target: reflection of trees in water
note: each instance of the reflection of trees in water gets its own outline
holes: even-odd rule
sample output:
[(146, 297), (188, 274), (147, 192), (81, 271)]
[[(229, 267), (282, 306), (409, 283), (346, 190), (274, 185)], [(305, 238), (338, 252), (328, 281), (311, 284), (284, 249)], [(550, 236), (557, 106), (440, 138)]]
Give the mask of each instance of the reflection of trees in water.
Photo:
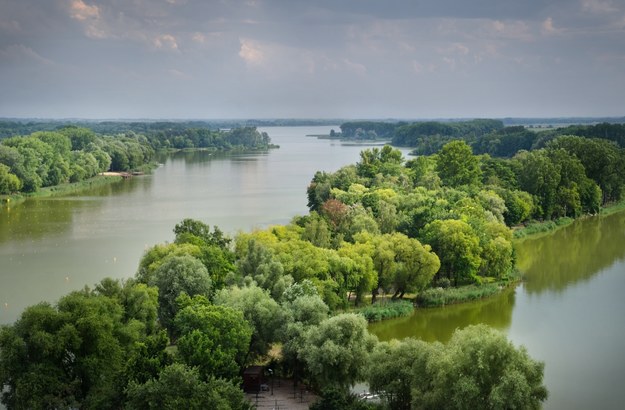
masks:
[(568, 285), (584, 280), (588, 280), (597, 273), (611, 265), (625, 256), (625, 211), (604, 217), (595, 217), (577, 221), (572, 225), (557, 231), (550, 235), (534, 239), (528, 239), (515, 245), (520, 270), (524, 272), (527, 282), (525, 287), (529, 293), (537, 293), (547, 290), (563, 291)]
[(75, 216), (79, 213), (99, 212), (104, 202), (102, 198), (112, 197), (114, 201), (116, 196), (124, 195), (139, 189), (146, 191), (151, 189), (152, 179), (149, 175), (145, 177), (135, 177), (127, 180), (123, 180), (94, 187), (64, 196), (45, 198), (38, 198), (28, 199), (0, 210), (0, 244), (11, 241), (25, 241), (38, 240), (50, 235), (57, 235), (71, 230), (75, 221)]
[(480, 301), (447, 306), (442, 308), (418, 309), (409, 317), (387, 320), (369, 325), (369, 330), (378, 336), (381, 340), (400, 339), (408, 337), (414, 337), (427, 341), (438, 341), (447, 342), (456, 328), (462, 328), (469, 325), (483, 323), (498, 329), (507, 329), (510, 325), (515, 299), (515, 289), (508, 289), (500, 294)]
[(198, 164), (204, 167), (209, 167), (211, 162), (215, 160), (246, 161), (256, 161), (258, 157), (268, 155), (268, 151), (230, 152), (216, 152), (204, 150), (193, 150), (189, 151), (179, 151), (166, 154), (161, 154), (158, 158), (159, 163), (166, 163), (167, 161), (178, 162), (183, 162), (189, 165), (194, 164), (192, 165)]
[(86, 201), (65, 201), (53, 199), (46, 200), (28, 200), (11, 207), (5, 208), (0, 213), (0, 243), (22, 241), (37, 240), (51, 234), (57, 234), (68, 230), (71, 226), (73, 212), (77, 209), (82, 209), (93, 206)]

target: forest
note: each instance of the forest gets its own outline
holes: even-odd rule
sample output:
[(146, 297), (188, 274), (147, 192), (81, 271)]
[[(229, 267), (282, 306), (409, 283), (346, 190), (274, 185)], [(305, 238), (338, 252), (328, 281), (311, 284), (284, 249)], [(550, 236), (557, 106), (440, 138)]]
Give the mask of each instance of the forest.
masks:
[[(429, 155), (437, 153), (445, 144), (454, 140), (462, 140), (472, 147), (474, 154), (488, 154), (494, 157), (511, 157), (521, 150), (532, 150), (546, 147), (547, 143), (560, 136), (573, 135), (588, 138), (599, 138), (615, 142), (621, 148), (625, 147), (625, 122), (604, 122), (592, 124), (563, 125), (559, 127), (535, 128), (533, 123), (514, 119), (495, 120), (489, 119), (476, 119), (468, 121), (452, 121), (444, 122), (438, 121), (402, 122), (353, 121), (342, 124), (340, 137), (349, 140), (380, 140), (391, 141), (393, 146), (414, 147), (413, 155)], [(561, 123), (556, 119), (548, 119), (557, 124)]]
[(111, 135), (97, 134), (91, 129), (74, 126), (65, 126), (54, 131), (38, 131), (26, 136), (15, 136), (0, 140), (0, 195), (22, 192), (29, 193), (36, 192), (41, 188), (86, 180), (102, 172), (140, 170), (151, 165), (157, 150), (198, 148), (224, 151), (238, 149), (267, 149), (272, 147), (270, 137), (253, 127), (236, 128), (228, 131), (214, 131), (204, 128), (187, 128), (175, 130), (164, 130), (152, 132), (147, 136), (130, 131), (121, 134)]

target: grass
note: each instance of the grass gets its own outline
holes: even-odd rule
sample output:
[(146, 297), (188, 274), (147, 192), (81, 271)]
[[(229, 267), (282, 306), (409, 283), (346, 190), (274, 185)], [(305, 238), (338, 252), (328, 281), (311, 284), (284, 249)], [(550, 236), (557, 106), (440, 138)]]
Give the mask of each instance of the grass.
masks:
[(416, 304), (420, 307), (439, 307), (447, 305), (473, 301), (485, 298), (491, 296), (500, 292), (511, 285), (517, 283), (521, 280), (521, 272), (514, 268), (507, 278), (498, 281), (479, 284), (480, 285), (473, 284), (464, 286), (443, 288), (441, 287), (427, 289), (419, 294), (416, 299)]
[(70, 183), (42, 188), (35, 192), (29, 193), (24, 193), (0, 196), (0, 202), (5, 205), (9, 205), (12, 203), (18, 203), (28, 198), (38, 198), (60, 196), (66, 195), (95, 187), (101, 186), (120, 181), (120, 177), (116, 176), (97, 176), (86, 180), (74, 183)]
[(368, 322), (375, 322), (388, 319), (410, 315), (414, 309), (412, 302), (404, 300), (400, 300), (396, 301), (386, 301), (380, 302), (361, 308), (353, 310), (353, 312), (363, 315)]
[(611, 204), (601, 209), (600, 214), (601, 215), (610, 215), (615, 213), (620, 212), (625, 210), (625, 200), (621, 200), (621, 201)]
[(551, 220), (542, 222), (535, 221), (531, 222), (526, 226), (522, 228), (514, 230), (514, 239), (520, 239), (525, 238), (529, 236), (535, 236), (547, 233), (552, 232), (563, 227), (571, 224), (575, 219), (567, 217), (563, 217), (555, 220)]

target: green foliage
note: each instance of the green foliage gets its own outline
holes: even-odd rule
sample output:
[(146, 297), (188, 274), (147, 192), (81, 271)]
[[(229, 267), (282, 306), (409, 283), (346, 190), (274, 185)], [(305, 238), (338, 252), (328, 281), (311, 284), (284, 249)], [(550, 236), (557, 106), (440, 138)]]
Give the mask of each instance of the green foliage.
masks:
[(197, 238), (209, 245), (217, 246), (223, 249), (227, 248), (231, 241), (217, 226), (214, 226), (212, 233), (209, 226), (200, 221), (187, 218), (175, 226), (174, 231), (177, 243), (185, 243), (189, 241), (189, 235)]
[(398, 317), (407, 316), (414, 312), (414, 307), (412, 302), (401, 300), (384, 303), (381, 302), (367, 306), (354, 312), (363, 315), (368, 322), (374, 322)]
[(362, 380), (364, 369), (370, 354), (378, 339), (368, 333), (366, 320), (361, 316), (354, 314), (341, 314), (324, 321), (318, 326), (310, 328), (306, 333), (304, 344), (298, 353), (303, 359), (312, 378), (318, 387), (340, 387), (346, 389), (358, 380)]
[(235, 380), (244, 365), (251, 339), (252, 331), (242, 312), (226, 306), (211, 305), (206, 298), (197, 295), (192, 299), (184, 295), (178, 300), (181, 307), (175, 318), (175, 325), (177, 332), (180, 336), (177, 342), (178, 354), (182, 362), (190, 366), (197, 366), (203, 378), (214, 377)]
[(178, 310), (178, 305), (176, 301), (180, 294), (184, 293), (190, 296), (201, 295), (207, 297), (211, 295), (212, 283), (210, 276), (202, 263), (197, 259), (188, 255), (181, 256), (169, 256), (163, 260), (162, 264), (154, 273), (154, 279), (147, 284), (158, 287), (159, 293), (158, 295), (159, 307), (158, 313), (160, 322), (162, 326), (171, 330), (171, 326), (174, 318)]
[(270, 348), (272, 343), (277, 342), (286, 318), (286, 314), (282, 307), (264, 290), (256, 286), (242, 288), (235, 287), (228, 289), (224, 289), (217, 293), (215, 297), (215, 304), (229, 307), (241, 311), (245, 319), (253, 331), (249, 348), (250, 360), (266, 355)]
[(454, 281), (455, 286), (471, 280), (476, 274), (481, 262), (480, 255), (479, 238), (469, 224), (461, 220), (447, 219), (449, 220), (436, 220), (426, 226), (423, 235), (425, 242), (431, 244), (433, 250), (440, 258), (440, 272), (449, 279)]
[(14, 174), (10, 173), (10, 168), (5, 165), (0, 163), (0, 194), (10, 194), (16, 192), (20, 190), (22, 186), (22, 181)]
[(543, 384), (543, 364), (532, 360), (523, 347), (517, 349), (501, 333), (484, 325), (478, 325), (455, 331), (448, 345), (430, 344), (410, 339), (379, 344), (372, 354), (368, 370), (368, 381), (372, 390), (380, 393), (392, 409), (489, 409), (498, 408), (538, 409), (547, 397), (547, 391)]
[(428, 388), (420, 389), (422, 394), (413, 396), (413, 407), (420, 408), (460, 409), (513, 408), (538, 409), (547, 396), (547, 390), (542, 384), (544, 365), (531, 359), (524, 348), (516, 349), (503, 334), (484, 325), (476, 325), (455, 332), (445, 349), (435, 349), (429, 363), (437, 363), (438, 370), (434, 373), (430, 373), (433, 377)]
[(444, 185), (455, 187), (463, 185), (475, 186), (479, 185), (481, 178), (481, 170), (478, 158), (473, 156), (471, 148), (463, 141), (452, 141), (443, 146), (437, 158), (436, 170)]
[(499, 293), (501, 284), (496, 283), (486, 283), (478, 285), (469, 285), (458, 287), (437, 287), (424, 290), (417, 295), (416, 302), (419, 307), (438, 307), (453, 304), (467, 302), (481, 299)]
[(308, 408), (312, 410), (369, 410), (382, 408), (376, 404), (368, 403), (354, 394), (345, 392), (343, 389), (331, 387), (329, 387), (320, 392), (320, 398)]
[(13, 325), (3, 327), (0, 331), (0, 382), (5, 388), (1, 401), (9, 408), (50, 408), (54, 407), (119, 408), (122, 402), (127, 373), (127, 362), (135, 346), (147, 336), (146, 329), (152, 329), (155, 316), (155, 306), (150, 299), (140, 301), (135, 298), (126, 296), (144, 292), (142, 288), (136, 289), (132, 281), (124, 284), (106, 279), (96, 291), (85, 290), (71, 293), (60, 299), (56, 307), (44, 303), (27, 308)]
[(381, 342), (376, 346), (371, 355), (367, 369), (367, 380), (371, 391), (380, 392), (389, 408), (410, 410), (413, 389), (423, 382), (422, 380), (414, 380), (416, 375), (424, 373), (429, 359), (432, 354), (432, 346), (425, 342), (409, 338), (401, 341), (393, 340), (389, 342)]
[(191, 410), (210, 409), (221, 410), (250, 409), (251, 406), (239, 388), (231, 382), (219, 379), (210, 378), (203, 381), (197, 369), (189, 367), (183, 364), (175, 363), (163, 368), (157, 377), (140, 384), (134, 382), (130, 383), (126, 391), (128, 398), (126, 405), (128, 409), (187, 409)]

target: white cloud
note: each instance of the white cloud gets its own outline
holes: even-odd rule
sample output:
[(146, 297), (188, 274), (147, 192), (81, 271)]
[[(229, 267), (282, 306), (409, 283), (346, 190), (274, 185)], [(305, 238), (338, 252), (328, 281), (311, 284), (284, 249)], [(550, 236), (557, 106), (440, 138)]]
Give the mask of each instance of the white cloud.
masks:
[(560, 29), (559, 29), (554, 26), (552, 17), (549, 17), (543, 21), (541, 25), (541, 33), (545, 35), (557, 34), (562, 30)]
[(153, 39), (153, 44), (157, 49), (174, 50), (174, 51), (178, 50), (178, 45), (176, 39), (173, 35), (169, 34), (163, 34), (159, 35)]
[(258, 43), (248, 39), (240, 39), (240, 47), (239, 56), (248, 64), (253, 65), (257, 65), (261, 64), (264, 60), (264, 54), (260, 47)]
[(70, 16), (75, 19), (82, 21), (90, 19), (98, 19), (100, 15), (100, 10), (98, 6), (85, 4), (83, 0), (72, 0), (70, 4)]

